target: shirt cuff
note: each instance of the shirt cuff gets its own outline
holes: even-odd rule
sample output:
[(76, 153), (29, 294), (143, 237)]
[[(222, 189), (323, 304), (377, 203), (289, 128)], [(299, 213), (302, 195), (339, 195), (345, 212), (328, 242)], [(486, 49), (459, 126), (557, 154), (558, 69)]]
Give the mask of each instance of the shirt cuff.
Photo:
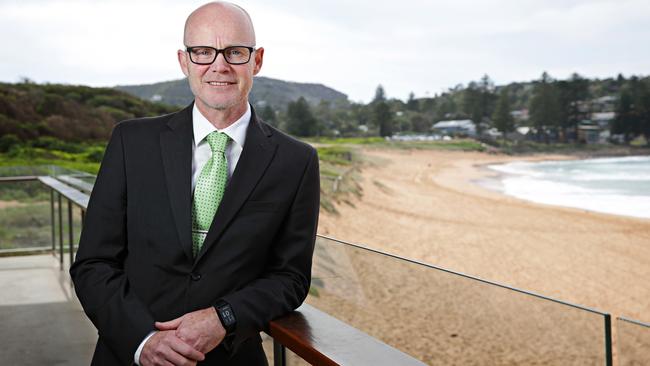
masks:
[(140, 356), (145, 344), (157, 331), (153, 331), (148, 334), (140, 344), (136, 351), (134, 355), (134, 362), (136, 365), (140, 365), (139, 360), (140, 362)]

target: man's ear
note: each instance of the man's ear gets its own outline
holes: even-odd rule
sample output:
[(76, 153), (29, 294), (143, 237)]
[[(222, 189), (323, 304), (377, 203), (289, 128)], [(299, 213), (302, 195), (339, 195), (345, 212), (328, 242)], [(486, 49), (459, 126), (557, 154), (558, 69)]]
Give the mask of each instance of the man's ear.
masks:
[(257, 75), (261, 69), (263, 62), (264, 48), (260, 47), (255, 52), (254, 61), (255, 59), (255, 65), (253, 71), (253, 75)]
[(178, 60), (183, 73), (186, 77), (189, 76), (188, 64), (188, 60), (185, 52), (181, 50), (178, 50), (177, 53)]

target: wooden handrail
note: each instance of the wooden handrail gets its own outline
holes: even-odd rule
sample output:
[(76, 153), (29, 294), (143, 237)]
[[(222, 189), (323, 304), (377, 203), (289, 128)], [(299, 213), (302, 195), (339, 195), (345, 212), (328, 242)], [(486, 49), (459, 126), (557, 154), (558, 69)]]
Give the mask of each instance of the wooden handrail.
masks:
[(396, 365), (419, 366), (426, 364), (333, 317), (307, 304), (303, 304), (294, 312), (270, 322), (268, 334), (281, 344), (312, 365), (321, 366), (354, 365), (392, 366)]
[(82, 192), (53, 178), (49, 176), (42, 176), (37, 178), (45, 185), (53, 189), (74, 203), (78, 206), (85, 210), (87, 207), (89, 199), (89, 195)]
[(55, 177), (60, 181), (70, 185), (73, 187), (82, 191), (85, 193), (90, 194), (93, 188), (93, 184), (82, 180), (73, 176), (67, 175), (62, 175)]

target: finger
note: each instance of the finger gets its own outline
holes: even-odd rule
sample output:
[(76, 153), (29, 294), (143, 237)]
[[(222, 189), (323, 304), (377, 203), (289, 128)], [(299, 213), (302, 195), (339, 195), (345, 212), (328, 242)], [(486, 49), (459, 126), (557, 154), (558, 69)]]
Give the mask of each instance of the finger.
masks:
[(173, 349), (169, 348), (165, 354), (164, 356), (167, 361), (176, 366), (182, 366), (189, 365), (195, 362), (193, 361), (195, 360), (191, 360), (185, 357), (173, 350)]
[(165, 322), (155, 322), (155, 325), (157, 329), (162, 330), (173, 330), (177, 328), (181, 324), (182, 318), (183, 317), (181, 317)]
[(151, 358), (141, 359), (140, 365), (145, 366), (175, 366), (175, 365), (167, 360), (166, 361), (166, 356), (162, 354), (160, 354), (156, 356)]
[(156, 365), (165, 366), (174, 366), (176, 365), (172, 363), (167, 360), (162, 360), (157, 363), (156, 364)]
[(186, 358), (195, 361), (202, 361), (205, 359), (205, 355), (201, 352), (197, 350), (183, 341), (179, 338), (177, 338), (170, 342), (171, 349)]

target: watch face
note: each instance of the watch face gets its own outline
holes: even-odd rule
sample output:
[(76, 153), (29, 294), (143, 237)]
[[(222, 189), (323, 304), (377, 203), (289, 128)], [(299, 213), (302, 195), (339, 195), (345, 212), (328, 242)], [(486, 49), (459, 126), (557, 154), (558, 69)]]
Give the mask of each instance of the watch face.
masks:
[(229, 328), (233, 325), (234, 325), (236, 321), (234, 315), (230, 306), (229, 305), (225, 305), (225, 306), (219, 308), (219, 312), (220, 318), (225, 328)]

